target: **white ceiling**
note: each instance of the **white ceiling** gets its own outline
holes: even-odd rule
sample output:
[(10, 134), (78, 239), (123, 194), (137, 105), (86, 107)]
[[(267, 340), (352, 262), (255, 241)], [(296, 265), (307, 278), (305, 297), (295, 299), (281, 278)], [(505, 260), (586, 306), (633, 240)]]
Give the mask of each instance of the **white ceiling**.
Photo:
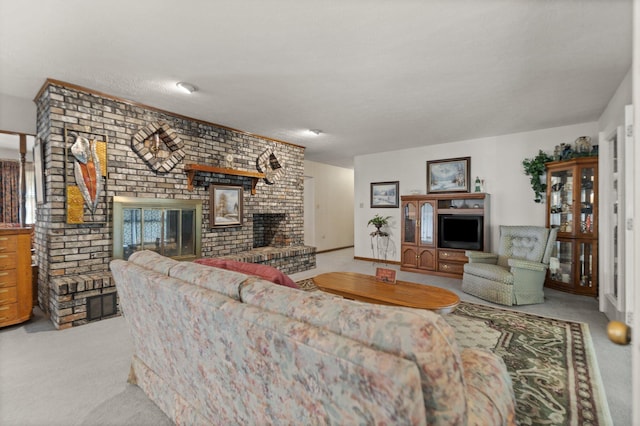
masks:
[[(252, 0), (246, 1), (102, 0), (0, 0), (0, 93), (32, 100), (47, 78), (61, 80), (192, 117), (305, 146), (306, 159), (350, 168), (354, 155), (545, 128), (597, 120), (631, 66), (632, 0)], [(175, 83), (184, 80), (199, 88), (192, 96), (177, 92)], [(310, 128), (323, 130), (321, 136), (311, 137), (303, 131)]]

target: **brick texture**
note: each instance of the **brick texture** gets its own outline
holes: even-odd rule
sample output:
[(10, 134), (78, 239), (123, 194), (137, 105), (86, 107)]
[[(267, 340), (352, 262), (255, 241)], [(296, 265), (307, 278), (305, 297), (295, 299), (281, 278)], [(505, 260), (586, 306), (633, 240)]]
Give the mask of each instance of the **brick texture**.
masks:
[[(114, 196), (203, 200), (202, 257), (231, 256), (254, 250), (254, 240), (265, 240), (261, 235), (254, 238), (254, 214), (258, 222), (255, 229), (265, 228), (264, 215), (277, 215), (280, 219), (268, 233), (275, 235), (280, 254), (271, 253), (256, 263), (267, 263), (280, 267), (288, 274), (315, 267), (315, 249), (304, 247), (303, 220), (303, 186), (304, 148), (225, 128), (82, 90), (49, 82), (37, 97), (37, 131), (44, 148), (45, 189), (46, 201), (38, 205), (35, 238), (39, 268), (38, 303), (58, 329), (86, 323), (86, 297), (116, 291), (107, 269), (113, 252), (111, 205)], [(65, 176), (72, 176), (64, 130), (100, 136), (107, 140), (107, 173), (105, 202), (95, 217), (85, 214), (84, 224), (66, 224)], [(132, 148), (136, 135), (151, 123), (165, 123), (180, 141), (185, 158), (174, 166), (154, 170)], [(256, 171), (256, 160), (267, 150), (273, 150), (286, 171), (274, 185), (268, 185), (263, 179), (258, 182), (256, 195), (251, 195), (251, 180), (245, 177), (198, 172), (194, 180), (194, 191), (188, 191), (184, 165), (191, 163), (225, 167), (225, 155), (231, 153), (234, 157), (233, 169)], [(209, 228), (209, 184), (243, 185), (244, 191), (244, 223), (242, 227)]]

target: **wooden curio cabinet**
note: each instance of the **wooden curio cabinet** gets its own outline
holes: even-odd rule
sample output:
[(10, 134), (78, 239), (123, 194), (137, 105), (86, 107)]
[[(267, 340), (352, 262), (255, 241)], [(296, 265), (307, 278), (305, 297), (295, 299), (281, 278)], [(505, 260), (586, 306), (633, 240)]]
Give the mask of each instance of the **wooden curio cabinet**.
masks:
[(411, 269), (427, 271), (433, 271), (436, 265), (435, 218), (435, 201), (431, 200), (417, 200), (419, 199), (405, 200), (403, 196), (402, 206), (401, 259), (401, 266), (405, 269)]
[(558, 236), (551, 257), (545, 286), (556, 289), (573, 293), (594, 296), (598, 294), (597, 270), (598, 258), (598, 157), (582, 157), (569, 160), (547, 163), (547, 206), (546, 223), (548, 227), (558, 228)]
[[(401, 269), (405, 271), (417, 272), (456, 277), (462, 277), (464, 264), (468, 261), (463, 245), (475, 243), (475, 246), (466, 248), (481, 251), (488, 249), (488, 219), (489, 195), (484, 193), (457, 193), (450, 194), (410, 195), (402, 196), (401, 229)], [(449, 225), (450, 239), (445, 239), (441, 227), (455, 217), (462, 228), (450, 230), (453, 225)], [(470, 234), (464, 234), (462, 227), (469, 229)]]

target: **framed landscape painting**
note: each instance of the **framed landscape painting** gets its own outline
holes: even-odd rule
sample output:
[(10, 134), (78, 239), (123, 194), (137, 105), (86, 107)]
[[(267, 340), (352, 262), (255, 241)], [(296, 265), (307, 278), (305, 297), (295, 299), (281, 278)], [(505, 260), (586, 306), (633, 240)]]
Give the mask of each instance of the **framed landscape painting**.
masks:
[(371, 183), (371, 208), (395, 208), (399, 207), (399, 181), (395, 181), (393, 182), (381, 182)]
[(243, 186), (210, 185), (210, 227), (237, 226), (241, 226), (243, 222)]
[(470, 157), (457, 158), (431, 161), (427, 161), (427, 193), (433, 193), (464, 192), (469, 192), (470, 188)]

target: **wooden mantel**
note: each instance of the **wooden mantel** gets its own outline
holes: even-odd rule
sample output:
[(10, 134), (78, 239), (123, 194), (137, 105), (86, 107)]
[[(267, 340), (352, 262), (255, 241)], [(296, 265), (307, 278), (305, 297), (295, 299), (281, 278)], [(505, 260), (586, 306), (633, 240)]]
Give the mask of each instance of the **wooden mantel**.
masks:
[(265, 174), (257, 171), (247, 171), (225, 168), (199, 164), (185, 164), (184, 170), (187, 175), (187, 188), (189, 191), (193, 191), (193, 183), (196, 172), (204, 172), (249, 177), (252, 181), (251, 195), (255, 195), (256, 191), (256, 186), (259, 179), (265, 178)]

